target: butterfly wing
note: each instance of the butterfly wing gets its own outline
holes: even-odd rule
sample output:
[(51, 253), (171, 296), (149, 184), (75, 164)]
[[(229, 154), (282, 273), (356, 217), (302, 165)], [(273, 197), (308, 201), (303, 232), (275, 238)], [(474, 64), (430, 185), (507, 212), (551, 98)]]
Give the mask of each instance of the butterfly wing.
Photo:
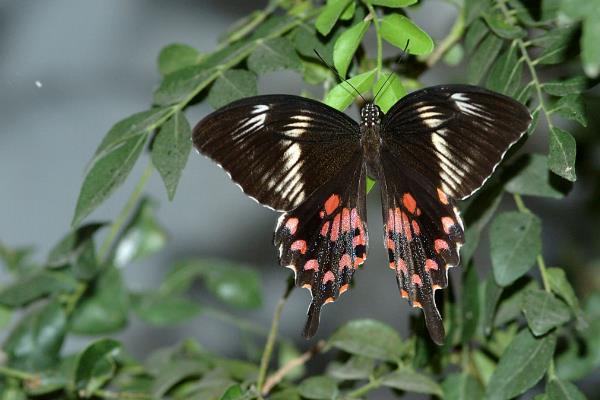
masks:
[(193, 132), (193, 143), (198, 150), (211, 158), (227, 171), (244, 192), (262, 204), (281, 211), (293, 210), (341, 169), (354, 153), (359, 150), (359, 128), (355, 121), (344, 114), (320, 102), (297, 96), (285, 95), (266, 95), (247, 98), (234, 102), (214, 112), (198, 123)]
[(429, 334), (436, 343), (444, 343), (444, 327), (433, 297), (436, 289), (447, 287), (447, 268), (459, 264), (459, 249), (464, 240), (463, 226), (453, 200), (466, 198), (483, 185), (495, 169), (508, 149), (525, 133), (532, 118), (525, 107), (511, 98), (476, 87), (459, 85), (433, 87), (417, 91), (400, 100), (383, 119), (382, 123), (381, 178), (385, 236), (391, 268), (395, 270), (401, 293), (412, 305), (423, 309)]
[(531, 116), (527, 108), (513, 99), (475, 86), (459, 85), (433, 86), (414, 92), (400, 100), (383, 118), (382, 129), (384, 146), (406, 165), (410, 165), (414, 172), (422, 176), (423, 182), (438, 187), (448, 196), (458, 199), (464, 199), (477, 190), (493, 172), (510, 146), (516, 142), (526, 131), (531, 121)]
[(317, 331), (322, 305), (336, 300), (338, 296), (348, 289), (354, 272), (365, 261), (367, 250), (366, 201), (366, 169), (360, 153), (357, 152), (342, 169), (297, 208), (282, 215), (275, 231), (274, 242), (280, 253), (280, 264), (294, 271), (296, 285), (307, 289), (313, 294), (303, 335), (310, 339)]

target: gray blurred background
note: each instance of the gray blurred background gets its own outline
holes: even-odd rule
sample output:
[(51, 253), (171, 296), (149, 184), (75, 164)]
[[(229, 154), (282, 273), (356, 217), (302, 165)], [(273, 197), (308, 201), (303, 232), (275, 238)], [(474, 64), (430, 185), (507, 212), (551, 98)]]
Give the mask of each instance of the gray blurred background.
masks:
[[(187, 43), (202, 51), (209, 51), (215, 47), (219, 36), (229, 25), (252, 10), (264, 7), (266, 1), (234, 0), (102, 0), (3, 0), (0, 6), (0, 240), (10, 246), (36, 245), (38, 259), (43, 260), (48, 250), (68, 229), (86, 166), (99, 142), (113, 123), (126, 116), (148, 108), (153, 90), (160, 80), (155, 60), (162, 47), (173, 42)], [(171, 240), (164, 251), (148, 260), (128, 267), (125, 272), (128, 286), (137, 289), (156, 287), (175, 260), (191, 256), (220, 256), (253, 265), (260, 269), (265, 287), (265, 303), (261, 310), (243, 314), (261, 325), (268, 327), (276, 301), (283, 292), (289, 271), (278, 267), (271, 239), (277, 215), (248, 199), (215, 164), (193, 152), (183, 174), (174, 202), (169, 202), (158, 174), (154, 174), (146, 190), (160, 202), (159, 219), (169, 232)], [(318, 337), (325, 338), (339, 325), (351, 319), (368, 317), (386, 321), (406, 336), (409, 313), (414, 312), (399, 298), (393, 274), (388, 270), (381, 238), (382, 227), (379, 194), (376, 189), (369, 197), (370, 254), (365, 268), (358, 273), (355, 288), (333, 305), (325, 307)], [(226, 355), (240, 355), (242, 347), (239, 331), (208, 316), (202, 316), (189, 323), (162, 329), (149, 327), (134, 318), (120, 338), (134, 356), (143, 357), (155, 348), (173, 344), (187, 337), (195, 337), (210, 350)], [(411, 16), (437, 39), (442, 38), (452, 25), (455, 10), (445, 2), (428, 1)], [(300, 336), (310, 295), (306, 290), (295, 290), (286, 306), (281, 327), (282, 333), (295, 340), (303, 350), (309, 346)], [(559, 202), (548, 200), (527, 202), (544, 218), (545, 243), (554, 243), (553, 233), (564, 219), (558, 208), (572, 206), (577, 194)], [(109, 220), (117, 214), (145, 165), (145, 160), (140, 161), (125, 185), (91, 216), (90, 220)], [(286, 73), (273, 73), (261, 78), (259, 92), (298, 94), (302, 87), (300, 77)], [(462, 81), (461, 68), (447, 69), (440, 67), (422, 77), (425, 84)], [(206, 104), (189, 108), (187, 115), (192, 125), (211, 110)], [(548, 245), (546, 255), (548, 263), (553, 266), (557, 247)], [(486, 269), (490, 259), (482, 252), (480, 264)], [(69, 346), (79, 346), (90, 339), (69, 341)], [(457, 281), (461, 271), (453, 270), (450, 281)], [(542, 143), (527, 144), (545, 150)]]

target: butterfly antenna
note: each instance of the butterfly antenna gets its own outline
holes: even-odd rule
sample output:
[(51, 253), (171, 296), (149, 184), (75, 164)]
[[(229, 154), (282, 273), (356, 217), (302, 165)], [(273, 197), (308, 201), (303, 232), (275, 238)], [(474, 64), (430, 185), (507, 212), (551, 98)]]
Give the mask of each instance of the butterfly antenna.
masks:
[[(322, 63), (328, 67), (338, 78), (339, 80), (348, 84), (361, 98), (366, 104), (368, 102), (367, 101), (357, 89), (347, 80), (342, 78), (336, 70), (331, 65), (326, 62), (316, 49), (313, 49), (313, 50)], [(352, 93), (343, 86), (349, 93)]]
[[(402, 52), (397, 59), (395, 63), (400, 63), (403, 59), (404, 58), (408, 57), (408, 55), (407, 51), (410, 41), (408, 38), (405, 47), (402, 51)], [(393, 75), (393, 72), (390, 72), (388, 76), (384, 82), (375, 95), (373, 101), (374, 103), (377, 98)]]

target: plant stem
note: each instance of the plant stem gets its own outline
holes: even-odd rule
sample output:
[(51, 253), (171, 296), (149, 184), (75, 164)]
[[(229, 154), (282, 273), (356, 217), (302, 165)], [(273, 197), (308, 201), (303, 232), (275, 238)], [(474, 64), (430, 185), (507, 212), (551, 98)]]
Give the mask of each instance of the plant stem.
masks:
[(153, 165), (149, 163), (139, 180), (125, 205), (115, 220), (111, 225), (111, 229), (105, 238), (99, 252), (99, 259), (101, 263), (106, 262), (114, 240), (121, 230), (134, 208), (137, 204), (139, 199), (143, 192), (143, 190), (154, 169)]
[(461, 39), (464, 32), (465, 26), (465, 20), (464, 13), (461, 9), (449, 33), (440, 43), (429, 57), (427, 57), (426, 62), (427, 67), (429, 68), (433, 67), (446, 52), (457, 42)]
[(154, 398), (150, 395), (145, 393), (127, 392), (117, 392), (99, 389), (93, 392), (94, 396), (106, 399), (115, 399), (138, 400), (150, 400)]
[(374, 389), (377, 389), (380, 385), (380, 384), (379, 380), (372, 378), (368, 383), (349, 393), (347, 397), (352, 398), (359, 398), (361, 397), (370, 391)]
[(369, 11), (369, 14), (372, 19), (374, 24), (377, 42), (377, 78), (379, 79), (382, 69), (383, 58), (382, 41), (379, 22), (377, 14), (373, 6), (369, 2), (365, 2), (366, 5)]
[(269, 333), (261, 359), (257, 383), (258, 392), (262, 394), (268, 368), (269, 364), (276, 340), (279, 324), (284, 306), (294, 286), (293, 279), (290, 279), (287, 284), (287, 287), (284, 293), (280, 299), (275, 310)]
[(8, 367), (4, 366), (0, 366), (0, 375), (5, 375), (3, 376), (14, 378), (25, 381), (32, 381), (38, 379), (38, 376), (34, 374), (28, 372), (22, 371)]

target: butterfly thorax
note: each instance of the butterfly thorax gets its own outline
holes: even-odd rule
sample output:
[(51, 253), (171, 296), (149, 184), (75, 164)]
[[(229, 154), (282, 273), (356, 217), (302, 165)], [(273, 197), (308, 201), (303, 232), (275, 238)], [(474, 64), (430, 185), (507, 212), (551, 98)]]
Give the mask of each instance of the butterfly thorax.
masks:
[(361, 116), (360, 130), (361, 138), (361, 144), (368, 169), (368, 174), (377, 179), (380, 175), (379, 171), (380, 167), (380, 150), (382, 143), (382, 139), (380, 131), (382, 113), (379, 107), (372, 103), (367, 103), (361, 110), (360, 116)]

